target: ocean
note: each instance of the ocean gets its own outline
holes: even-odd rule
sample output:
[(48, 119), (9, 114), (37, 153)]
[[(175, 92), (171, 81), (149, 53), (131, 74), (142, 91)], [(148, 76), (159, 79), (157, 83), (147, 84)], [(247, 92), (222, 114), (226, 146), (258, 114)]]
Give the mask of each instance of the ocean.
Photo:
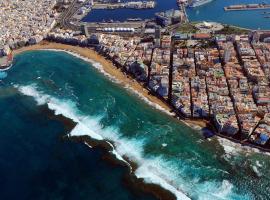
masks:
[[(96, 63), (91, 64), (79, 58), (64, 52), (50, 51), (31, 51), (16, 56), (14, 65), (7, 73), (7, 77), (2, 78), (0, 93), (0, 123), (1, 127), (0, 138), (1, 155), (0, 160), (0, 199), (104, 199), (117, 200), (136, 199), (153, 200), (158, 199), (149, 193), (142, 192), (130, 187), (126, 179), (129, 172), (129, 164), (116, 164), (106, 158), (110, 155), (124, 163), (128, 160), (136, 166), (133, 173), (147, 183), (153, 183), (159, 185), (173, 193), (179, 199), (234, 199), (238, 200), (249, 199), (270, 199), (269, 176), (270, 159), (268, 155), (251, 148), (244, 148), (239, 145), (217, 137), (205, 139), (201, 131), (190, 127), (180, 121), (173, 118), (164, 112), (148, 104), (129, 89), (123, 87), (102, 74), (102, 66)], [(84, 144), (85, 137), (81, 137), (81, 141), (76, 141), (81, 136), (87, 136), (95, 141), (108, 141), (115, 147), (108, 152), (103, 147), (92, 147)]]
[[(196, 8), (187, 8), (187, 13), (190, 21), (213, 21), (242, 27), (252, 29), (258, 29), (265, 30), (270, 29), (270, 18), (264, 18), (263, 12), (269, 12), (270, 9), (263, 10), (241, 11), (237, 11), (225, 12), (223, 7), (236, 4), (259, 3), (263, 2), (269, 4), (270, 0), (261, 1), (255, 0), (217, 0), (213, 0), (212, 2)], [(129, 9), (101, 10), (92, 10), (89, 14), (84, 17), (82, 21), (87, 22), (99, 22), (103, 20), (109, 21), (107, 20), (123, 21), (129, 18), (133, 18), (150, 19), (155, 17), (155, 13), (165, 11), (171, 9), (178, 9), (177, 2), (176, 0), (156, 0), (157, 4), (154, 9), (139, 10)]]

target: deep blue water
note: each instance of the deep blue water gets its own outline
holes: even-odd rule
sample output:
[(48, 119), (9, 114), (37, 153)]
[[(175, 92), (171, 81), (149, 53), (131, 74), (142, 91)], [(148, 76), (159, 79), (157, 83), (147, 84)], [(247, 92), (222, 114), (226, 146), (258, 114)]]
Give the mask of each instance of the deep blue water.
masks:
[[(112, 141), (115, 146), (114, 154), (120, 158), (127, 157), (139, 166), (135, 171), (136, 176), (148, 182), (159, 184), (175, 193), (180, 200), (191, 198), (195, 200), (206, 199), (222, 200), (227, 199), (239, 200), (250, 199), (262, 200), (270, 198), (269, 177), (270, 160), (268, 156), (250, 149), (244, 149), (233, 143), (215, 137), (209, 140), (205, 140), (200, 130), (192, 129), (183, 123), (148, 105), (134, 94), (108, 79), (90, 64), (80, 59), (63, 52), (43, 51), (33, 51), (16, 56), (14, 66), (9, 70), (0, 87), (0, 155), (0, 199), (47, 199), (140, 200), (152, 200), (156, 199), (143, 193), (135, 193), (123, 183), (123, 178), (129, 168), (112, 165), (102, 159), (106, 154), (105, 150), (87, 147), (84, 143), (78, 143), (62, 137), (69, 133), (73, 136), (86, 135), (101, 140)], [(76, 123), (76, 127), (71, 131), (67, 129), (68, 125), (54, 115), (62, 114)], [(46, 105), (54, 114), (45, 109)]]
[(107, 154), (104, 150), (99, 148), (91, 149), (84, 144), (71, 141), (63, 138), (68, 133), (63, 123), (49, 114), (46, 108), (37, 106), (33, 98), (21, 95), (13, 88), (6, 88), (0, 87), (0, 94), (0, 156), (0, 199), (5, 200), (37, 200), (41, 199), (48, 200), (78, 200), (137, 200), (141, 199), (150, 200), (155, 200), (157, 199), (149, 195), (131, 191), (124, 183), (124, 175), (128, 173), (128, 169), (117, 165), (112, 165), (102, 159)]
[(243, 11), (237, 11), (225, 12), (223, 8), (230, 5), (250, 3), (260, 3), (264, 2), (269, 4), (270, 2), (269, 0), (262, 1), (258, 0), (213, 0), (212, 2), (203, 6), (193, 9), (188, 9), (187, 11), (189, 18), (193, 21), (203, 21), (201, 20), (215, 21), (227, 24), (253, 29), (270, 29), (270, 18), (264, 18), (263, 12), (269, 12), (270, 9), (263, 10)]
[[(187, 11), (190, 21), (215, 21), (227, 24), (253, 29), (270, 29), (270, 18), (264, 18), (262, 14), (265, 11), (270, 11), (270, 9), (264, 10), (243, 11), (225, 12), (223, 8), (229, 5), (249, 3), (260, 3), (264, 2), (266, 3), (270, 3), (269, 0), (262, 1), (256, 0), (213, 0), (212, 2), (196, 8), (188, 8)], [(111, 10), (92, 10), (82, 21), (89, 22), (94, 22), (111, 19), (116, 20), (123, 21), (128, 18), (138, 18), (147, 19), (154, 18), (154, 14), (157, 12), (163, 11), (171, 9), (178, 9), (178, 7), (175, 0), (156, 0), (157, 4), (154, 9), (144, 10), (121, 9)]]
[(128, 18), (136, 18), (147, 19), (154, 18), (155, 14), (155, 13), (171, 9), (178, 9), (178, 7), (176, 3), (176, 0), (157, 0), (156, 8), (152, 9), (145, 9), (141, 10), (129, 9), (125, 9), (105, 10), (92, 10), (83, 20), (83, 21), (90, 22), (95, 22), (99, 21), (106, 20), (106, 21), (111, 19), (116, 20), (123, 21)]

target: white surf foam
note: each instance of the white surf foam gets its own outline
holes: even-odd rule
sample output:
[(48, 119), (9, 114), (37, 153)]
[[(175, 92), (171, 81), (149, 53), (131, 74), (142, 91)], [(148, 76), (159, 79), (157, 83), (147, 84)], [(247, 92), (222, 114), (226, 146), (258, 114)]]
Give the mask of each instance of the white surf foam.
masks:
[(259, 149), (248, 146), (241, 145), (240, 143), (236, 143), (229, 140), (225, 138), (217, 137), (217, 139), (223, 148), (225, 152), (225, 154), (230, 155), (234, 155), (245, 154), (258, 153), (270, 156), (270, 154), (269, 152), (265, 152), (260, 150)]
[[(70, 50), (52, 49), (41, 49), (39, 50), (47, 51), (64, 52), (69, 54), (73, 56), (83, 60), (92, 64), (93, 68), (94, 67), (100, 72), (104, 75), (110, 80), (116, 83), (124, 85), (124, 88), (128, 89), (128, 91), (133, 93), (134, 94), (139, 98), (149, 105), (160, 111), (161, 111), (171, 116), (173, 116), (176, 114), (172, 112), (171, 112), (164, 108), (159, 105), (159, 104), (151, 102), (151, 101), (139, 92), (130, 87), (130, 85), (119, 80), (114, 76), (106, 72), (103, 67), (101, 63), (98, 62), (83, 56)], [(196, 130), (201, 130), (202, 127), (192, 124), (185, 122), (187, 121), (181, 120), (179, 120), (189, 127)]]
[(259, 167), (263, 167), (263, 163), (260, 163), (260, 161), (256, 160), (256, 165)]
[(253, 165), (252, 166), (253, 171), (257, 174), (258, 177), (261, 177), (262, 175), (259, 170), (257, 166)]
[(263, 167), (264, 163), (263, 162), (261, 163), (257, 160), (254, 162), (256, 163), (251, 166), (253, 170), (257, 175), (259, 177), (263, 176), (263, 172), (262, 174), (261, 170)]
[[(146, 183), (153, 183), (158, 184), (162, 187), (172, 192), (179, 200), (190, 199), (186, 193), (197, 193), (201, 199), (226, 199), (232, 192), (232, 185), (226, 181), (219, 186), (215, 183), (207, 184), (209, 183), (198, 184), (192, 180), (188, 182), (180, 176), (182, 175), (177, 163), (173, 164), (165, 161), (167, 159), (160, 157), (145, 157), (144, 152), (145, 141), (140, 138), (129, 139), (122, 136), (120, 132), (116, 127), (102, 128), (100, 124), (101, 116), (91, 117), (83, 115), (77, 108), (75, 103), (67, 100), (59, 100), (38, 90), (35, 85), (30, 85), (28, 86), (17, 86), (18, 90), (25, 95), (34, 97), (34, 98), (39, 105), (47, 104), (50, 109), (54, 111), (56, 115), (62, 114), (77, 123), (76, 127), (71, 131), (70, 135), (73, 136), (87, 135), (98, 140), (108, 140), (114, 142), (115, 146), (111, 152), (115, 155), (117, 159), (127, 162), (123, 157), (128, 157), (128, 159), (137, 163), (138, 167), (134, 173), (139, 178), (143, 178)], [(216, 194), (211, 194), (211, 191), (223, 191), (222, 193)]]
[[(207, 181), (201, 184), (200, 186), (201, 192), (198, 198), (200, 200), (218, 199), (218, 200), (237, 199), (239, 199), (237, 195), (235, 196), (230, 196), (233, 194), (232, 189), (233, 189), (233, 185), (227, 180), (223, 180), (222, 182), (211, 182)], [(244, 197), (243, 199), (245, 199)]]
[[(232, 188), (232, 184), (226, 181), (220, 184), (212, 182), (210, 183), (205, 182), (200, 184), (193, 180), (189, 180), (192, 182), (188, 182), (183, 178), (181, 176), (181, 172), (175, 162), (174, 164), (164, 161), (167, 159), (160, 157), (145, 157), (144, 152), (145, 141), (142, 138), (130, 139), (123, 137), (119, 130), (115, 127), (103, 128), (100, 124), (101, 116), (91, 117), (83, 115), (78, 109), (73, 101), (65, 100), (59, 100), (38, 90), (35, 85), (30, 85), (28, 86), (16, 86), (21, 93), (34, 98), (39, 105), (47, 104), (49, 108), (54, 111), (56, 115), (62, 114), (77, 123), (76, 127), (70, 133), (71, 136), (78, 136), (87, 135), (98, 140), (106, 140), (113, 141), (115, 146), (111, 152), (116, 156), (116, 158), (124, 162), (128, 162), (123, 158), (128, 156), (128, 159), (137, 163), (138, 167), (134, 173), (139, 178), (143, 178), (148, 183), (153, 183), (161, 185), (164, 188), (176, 195), (177, 199), (190, 199), (186, 193), (194, 194), (192, 192), (199, 194), (199, 199), (227, 199), (233, 193)], [(227, 147), (227, 152), (234, 152), (234, 148), (230, 147)], [(210, 193), (213, 191), (221, 191), (218, 193)], [(222, 143), (228, 145), (227, 140)]]
[(170, 176), (173, 177), (168, 170), (167, 172), (165, 168), (170, 168), (160, 164), (163, 160), (150, 158), (148, 159), (143, 157), (143, 147), (144, 143), (143, 140), (132, 139), (128, 139), (121, 137), (117, 129), (113, 128), (102, 129), (99, 123), (99, 117), (91, 118), (84, 116), (80, 113), (76, 107), (75, 103), (67, 100), (59, 100), (51, 96), (45, 94), (37, 90), (36, 85), (30, 85), (28, 86), (16, 86), (21, 93), (25, 95), (33, 97), (36, 101), (38, 105), (42, 105), (47, 104), (49, 108), (54, 111), (57, 116), (61, 114), (77, 123), (76, 127), (71, 131), (70, 135), (73, 136), (87, 135), (95, 139), (100, 140), (106, 139), (111, 140), (115, 143), (115, 147), (112, 152), (119, 160), (126, 162), (123, 157), (126, 156), (131, 160), (136, 162), (139, 166), (139, 167), (134, 174), (140, 178), (144, 178), (147, 183), (153, 183), (158, 184), (162, 187), (170, 191), (176, 195), (177, 199), (182, 200), (190, 199), (180, 188), (178, 189), (171, 184), (170, 183)]
[(86, 142), (83, 143), (90, 148), (94, 148)]
[(76, 127), (71, 131), (70, 135), (73, 136), (81, 136), (85, 134), (89, 135), (92, 138), (98, 140), (103, 140), (103, 138), (101, 136), (97, 134), (93, 131), (87, 126), (80, 122), (76, 125)]
[(139, 92), (130, 87), (130, 85), (119, 80), (114, 76), (113, 76), (105, 71), (101, 63), (98, 62), (88, 58), (84, 57), (77, 53), (73, 52), (69, 50), (51, 49), (42, 49), (40, 50), (46, 51), (65, 52), (73, 56), (81, 59), (92, 64), (93, 68), (94, 67), (100, 72), (112, 81), (119, 84), (123, 84), (126, 89), (131, 92), (137, 96), (142, 100), (151, 106), (173, 117), (174, 113), (172, 113), (160, 106), (159, 104), (151, 102), (151, 101)]
[(160, 185), (167, 190), (173, 192), (177, 197), (177, 199), (182, 200), (186, 200), (190, 199), (187, 195), (182, 192), (178, 190), (170, 184), (165, 180), (161, 178), (158, 174), (155, 174), (152, 169), (146, 166), (148, 165), (142, 165), (136, 170), (135, 175), (139, 178), (143, 178), (145, 181), (147, 183)]

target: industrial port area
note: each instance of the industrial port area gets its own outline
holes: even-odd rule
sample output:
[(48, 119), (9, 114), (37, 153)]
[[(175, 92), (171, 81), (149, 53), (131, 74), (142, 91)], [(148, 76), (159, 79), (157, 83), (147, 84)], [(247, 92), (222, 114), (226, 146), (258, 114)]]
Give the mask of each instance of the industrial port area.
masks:
[[(36, 44), (43, 40), (91, 48), (111, 61), (128, 76), (132, 77), (147, 89), (152, 94), (158, 97), (168, 104), (176, 114), (177, 118), (185, 119), (204, 120), (210, 122), (212, 130), (223, 137), (270, 151), (270, 31), (255, 31), (225, 34), (220, 31), (225, 27), (221, 24), (205, 22), (193, 26), (189, 21), (185, 9), (187, 2), (183, 1), (176, 1), (179, 9), (156, 13), (153, 19), (128, 19), (124, 21), (82, 22), (83, 17), (93, 9), (116, 9), (120, 8), (139, 9), (151, 9), (156, 6), (155, 1), (132, 1), (126, 2), (98, 0), (78, 0), (72, 1), (64, 0), (58, 1), (46, 0), (47, 8), (42, 10), (46, 14), (40, 13), (39, 5), (32, 12), (32, 17), (21, 22), (21, 27), (14, 26), (15, 18), (8, 23), (1, 23), (2, 30), (9, 30), (0, 32), (0, 56), (8, 56), (12, 50), (28, 45)], [(19, 10), (21, 18), (25, 19), (23, 14), (29, 1), (8, 1), (0, 5), (5, 7), (7, 11), (24, 3)], [(182, 26), (190, 23), (196, 31), (183, 30)]]

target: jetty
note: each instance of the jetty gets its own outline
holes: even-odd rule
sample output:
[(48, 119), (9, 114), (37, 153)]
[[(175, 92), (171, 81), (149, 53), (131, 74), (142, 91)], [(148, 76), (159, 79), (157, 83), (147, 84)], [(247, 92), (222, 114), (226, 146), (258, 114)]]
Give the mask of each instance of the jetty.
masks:
[(95, 3), (92, 8), (93, 9), (117, 9), (121, 8), (138, 9), (150, 9), (155, 7), (156, 3), (155, 1), (130, 1), (132, 2), (115, 3)]
[(263, 4), (246, 4), (232, 5), (225, 7), (224, 8), (225, 11), (237, 11), (252, 10), (270, 9), (270, 4), (266, 4), (262, 3)]

